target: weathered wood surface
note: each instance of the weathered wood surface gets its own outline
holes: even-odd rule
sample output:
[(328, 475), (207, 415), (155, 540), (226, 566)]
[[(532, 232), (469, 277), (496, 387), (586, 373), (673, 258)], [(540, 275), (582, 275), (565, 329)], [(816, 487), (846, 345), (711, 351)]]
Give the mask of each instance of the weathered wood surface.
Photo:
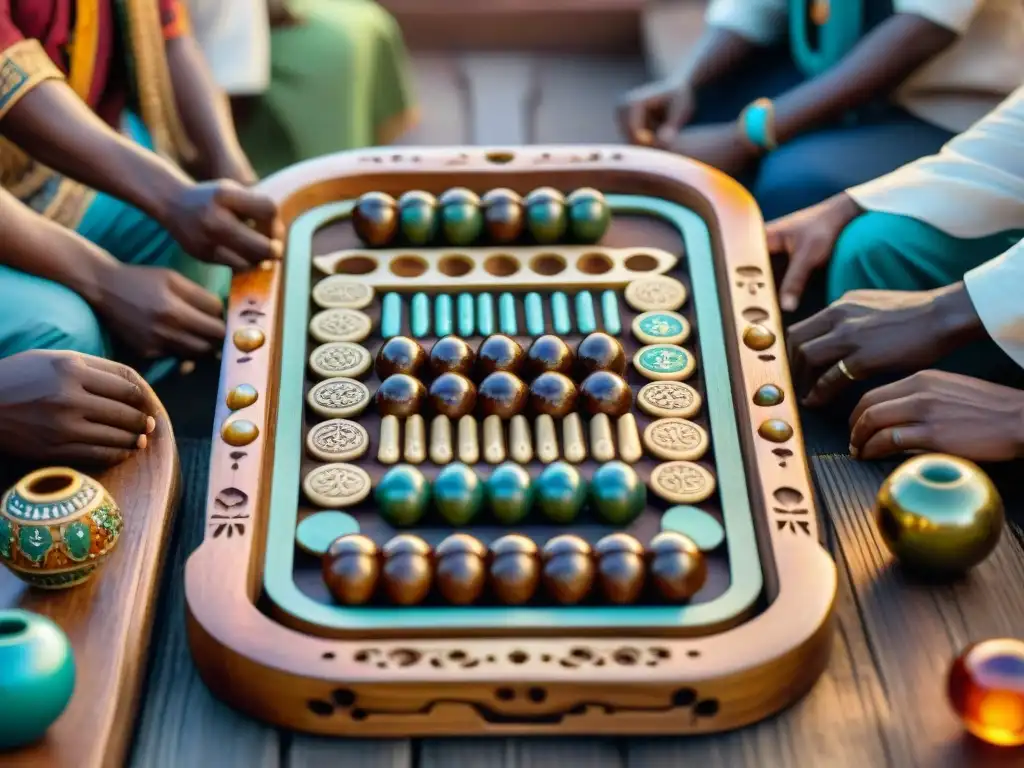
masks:
[[(283, 733), (240, 717), (212, 698), (199, 680), (189, 656), (183, 625), (182, 567), (189, 552), (200, 541), (206, 480), (205, 441), (181, 442), (185, 492), (178, 534), (169, 558), (160, 620), (155, 628), (149, 689), (140, 718), (132, 765), (141, 768), (172, 768), (195, 765), (313, 768), (342, 765), (364, 768), (552, 768), (579, 764), (594, 768), (653, 768), (693, 764), (705, 768), (755, 768), (798, 765), (837, 768), (991, 768), (1024, 764), (1024, 753), (987, 748), (965, 737), (944, 699), (946, 665), (967, 641), (1002, 635), (1024, 637), (1024, 554), (1017, 532), (1009, 527), (996, 553), (963, 582), (935, 587), (908, 581), (892, 564), (879, 539), (870, 516), (871, 499), (890, 465), (862, 465), (838, 454), (811, 457), (829, 546), (841, 573), (836, 632), (830, 666), (807, 698), (779, 716), (731, 734), (688, 739), (545, 739), (341, 741)], [(493, 54), (431, 55), (418, 57), (417, 72), (426, 112), (424, 122), (405, 142), (412, 144), (576, 142), (616, 140), (612, 111), (620, 91), (645, 79), (639, 61), (557, 56), (504, 57)]]

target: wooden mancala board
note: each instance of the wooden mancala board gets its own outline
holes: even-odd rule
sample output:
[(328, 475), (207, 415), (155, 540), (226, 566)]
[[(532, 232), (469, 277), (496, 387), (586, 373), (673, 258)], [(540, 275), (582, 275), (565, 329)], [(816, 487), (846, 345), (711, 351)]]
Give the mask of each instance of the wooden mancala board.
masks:
[[(191, 648), (202, 677), (216, 694), (247, 714), (285, 727), (326, 734), (367, 736), (493, 733), (696, 733), (732, 729), (770, 715), (808, 691), (827, 663), (836, 573), (819, 533), (759, 212), (739, 184), (705, 167), (652, 149), (533, 147), (508, 151), (465, 148), (342, 153), (286, 170), (262, 184), (280, 205), (289, 228), (286, 259), (236, 277), (232, 291), (211, 470), (206, 539), (187, 563), (186, 584)], [(574, 351), (590, 330), (616, 337), (625, 352), (632, 418), (589, 416), (580, 394), (581, 418), (537, 419), (528, 405), (522, 418), (436, 422), (427, 395), (421, 417), (382, 419), (375, 402), (359, 411), (360, 385), (332, 388), (321, 398), (309, 394), (329, 373), (360, 379), (371, 397), (382, 383), (372, 364), (386, 337), (411, 337), (429, 354), (438, 330), (463, 336), (474, 351), (488, 334), (505, 332), (527, 350), (539, 334), (559, 336)], [(441, 194), (456, 186), (475, 191), (598, 188), (613, 211), (610, 229), (595, 245), (367, 248), (355, 234), (350, 217), (356, 199), (368, 192)], [(550, 467), (574, 467), (586, 484), (609, 458), (648, 485), (641, 513), (613, 526), (594, 503), (557, 523), (537, 508), (515, 525), (501, 525), (487, 504), (463, 526), (437, 500), (467, 479), (444, 461), (471, 464), (470, 478), (485, 486), (499, 461), (521, 461), (539, 495)], [(662, 410), (681, 406), (671, 388), (647, 388), (633, 323), (649, 303), (677, 307), (690, 329), (682, 345), (695, 368), (686, 381), (700, 406), (685, 408), (689, 438), (661, 428), (661, 449), (686, 453), (692, 462), (676, 464), (651, 452), (659, 438), (644, 434)], [(335, 536), (358, 533), (371, 539), (384, 555), (356, 554), (381, 582), (370, 602), (352, 606), (331, 598), (319, 556)], [(509, 605), (495, 580), (496, 542), (513, 533), (558, 551), (540, 565), (545, 575), (525, 602)], [(433, 488), (434, 504), (415, 524), (398, 530), (375, 493), (394, 462), (413, 465)], [(635, 536), (646, 587), (617, 604), (601, 579), (603, 555), (580, 550), (616, 532)], [(695, 595), (665, 592), (658, 569), (681, 560), (659, 560), (658, 537), (678, 542), (681, 533), (707, 572)], [(485, 586), (470, 605), (459, 604), (443, 571), (482, 564)], [(455, 532), (479, 541), (478, 561), (466, 564), (467, 550), (438, 545)], [(430, 591), (410, 598), (409, 581), (434, 576)], [(591, 579), (570, 599), (554, 577), (560, 566), (572, 592), (584, 576)], [(358, 310), (316, 323), (325, 305)], [(429, 551), (418, 555), (408, 535), (420, 536)], [(482, 372), (469, 373), (483, 399)], [(657, 366), (674, 356), (643, 357)]]

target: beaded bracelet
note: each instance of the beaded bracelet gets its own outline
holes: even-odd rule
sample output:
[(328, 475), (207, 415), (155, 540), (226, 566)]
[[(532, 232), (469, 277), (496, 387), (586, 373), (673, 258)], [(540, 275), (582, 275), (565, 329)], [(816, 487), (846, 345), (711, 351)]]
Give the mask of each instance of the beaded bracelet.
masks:
[(760, 98), (745, 107), (739, 118), (740, 127), (744, 134), (753, 144), (767, 151), (772, 151), (778, 146), (775, 134), (774, 115), (774, 106), (772, 100), (765, 98)]

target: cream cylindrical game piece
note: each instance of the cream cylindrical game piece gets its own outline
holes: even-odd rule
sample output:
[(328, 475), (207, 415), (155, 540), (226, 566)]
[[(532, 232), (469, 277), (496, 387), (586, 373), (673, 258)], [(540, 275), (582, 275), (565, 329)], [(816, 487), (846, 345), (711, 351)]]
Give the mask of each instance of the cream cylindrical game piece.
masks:
[(485, 461), (491, 464), (497, 464), (503, 462), (506, 457), (505, 439), (502, 420), (499, 415), (493, 414), (484, 418), (483, 427), (483, 454)]
[(520, 464), (529, 463), (533, 458), (533, 448), (528, 420), (523, 414), (517, 414), (510, 420), (509, 435), (509, 454), (514, 461)]
[(619, 458), (623, 461), (630, 464), (637, 462), (642, 457), (644, 452), (636, 420), (632, 413), (627, 413), (619, 418), (616, 422)]
[(548, 414), (541, 414), (536, 419), (534, 426), (535, 430), (536, 454), (539, 461), (546, 464), (556, 461), (560, 457), (555, 424), (552, 416)]
[(442, 415), (438, 415), (431, 421), (429, 453), (431, 461), (437, 464), (448, 464), (453, 460), (452, 429), (449, 417)]
[(378, 460), (383, 464), (395, 464), (401, 457), (400, 434), (400, 428), (398, 417), (393, 415), (387, 415), (381, 420), (380, 433), (380, 439), (378, 451)]
[(426, 431), (424, 419), (420, 414), (414, 414), (406, 419), (404, 426), (404, 461), (409, 463), (416, 464), (422, 463), (426, 458)]
[(610, 418), (607, 414), (599, 413), (592, 417), (590, 423), (590, 444), (591, 454), (594, 460), (603, 463), (615, 459), (615, 447)]
[(480, 455), (477, 419), (471, 415), (465, 415), (459, 419), (457, 427), (458, 435), (457, 439), (459, 460), (468, 465), (478, 463)]
[(586, 459), (587, 451), (582, 421), (578, 413), (574, 412), (567, 415), (562, 422), (563, 448), (564, 459), (572, 463), (580, 463)]

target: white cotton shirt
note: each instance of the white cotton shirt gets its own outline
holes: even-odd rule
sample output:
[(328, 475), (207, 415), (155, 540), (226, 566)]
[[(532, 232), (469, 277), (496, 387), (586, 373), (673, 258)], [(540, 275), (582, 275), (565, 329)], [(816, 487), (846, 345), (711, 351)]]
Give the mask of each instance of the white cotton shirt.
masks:
[[(846, 191), (863, 209), (912, 217), (957, 238), (972, 239), (1024, 228), (1024, 87), (1020, 87), (992, 112), (962, 134), (949, 141), (936, 155), (926, 156), (880, 178)], [(1024, 241), (998, 257), (965, 274), (964, 282), (977, 312), (989, 334), (1013, 360), (1024, 368)]]
[(202, 49), (215, 81), (230, 96), (258, 95), (266, 91), (270, 82), (270, 29), (266, 0), (187, 0), (193, 34)]
[[(954, 132), (961, 132), (993, 108), (1024, 80), (1024, 2), (1020, 0), (893, 0), (894, 13), (917, 15), (956, 32), (961, 37), (953, 45), (911, 76), (894, 95), (896, 103), (925, 121)], [(730, 30), (758, 44), (771, 44), (784, 40), (788, 30), (789, 0), (710, 0), (706, 16), (707, 24)], [(838, 4), (847, 0), (829, 0)]]

